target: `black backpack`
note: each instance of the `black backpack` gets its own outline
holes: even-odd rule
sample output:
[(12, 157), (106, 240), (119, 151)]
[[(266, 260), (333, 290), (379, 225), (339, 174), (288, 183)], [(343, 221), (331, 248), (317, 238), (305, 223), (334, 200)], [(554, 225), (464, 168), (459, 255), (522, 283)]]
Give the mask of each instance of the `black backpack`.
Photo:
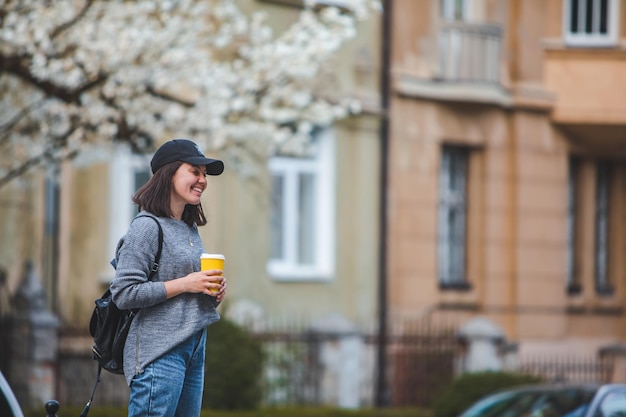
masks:
[[(95, 306), (89, 324), (89, 330), (94, 342), (92, 349), (93, 359), (97, 361), (98, 365), (97, 379), (90, 399), (80, 417), (86, 416), (100, 378), (102, 368), (114, 374), (123, 374), (123, 356), (124, 346), (131, 323), (139, 309), (119, 310), (112, 299), (110, 288), (105, 291), (101, 297), (95, 300)], [(155, 217), (147, 215), (142, 215), (135, 218), (146, 217), (152, 218), (158, 225), (158, 250), (148, 279), (151, 280), (158, 269), (163, 243), (163, 233), (161, 225)], [(116, 268), (115, 258), (110, 263)]]
[[(101, 368), (113, 373), (123, 374), (123, 353), (125, 341), (132, 321), (139, 309), (125, 310), (119, 310), (112, 300), (110, 289), (107, 289), (101, 297), (95, 300), (95, 307), (92, 313), (89, 326), (90, 333), (94, 340), (94, 344), (92, 348), (93, 357)], [(144, 215), (138, 217), (150, 217), (156, 222), (159, 229), (159, 235), (158, 250), (148, 279), (151, 280), (157, 271), (162, 249), (163, 235), (161, 225), (155, 217)], [(116, 267), (115, 259), (111, 264)]]

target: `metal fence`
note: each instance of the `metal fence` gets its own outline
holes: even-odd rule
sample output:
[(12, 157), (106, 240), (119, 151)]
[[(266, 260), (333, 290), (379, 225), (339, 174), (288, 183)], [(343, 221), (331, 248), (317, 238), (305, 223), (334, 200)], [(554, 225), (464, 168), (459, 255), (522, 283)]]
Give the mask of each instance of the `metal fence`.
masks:
[[(375, 332), (368, 331), (330, 332), (303, 330), (295, 327), (253, 333), (254, 338), (261, 342), (266, 355), (265, 400), (266, 404), (303, 405), (332, 403), (337, 398), (328, 398), (341, 389), (340, 367), (347, 361), (359, 361), (349, 370), (352, 387), (357, 393), (359, 406), (373, 406), (375, 397), (377, 365), (375, 360), (379, 346), (379, 339)], [(392, 332), (386, 339), (386, 362), (385, 377), (390, 405), (399, 407), (408, 406), (428, 407), (436, 397), (453, 380), (455, 373), (455, 360), (458, 344), (455, 331), (449, 328), (434, 328), (427, 326), (415, 326)], [(334, 359), (329, 357), (333, 351), (338, 352)]]
[(597, 383), (607, 383), (611, 381), (614, 369), (614, 362), (613, 358), (583, 357), (529, 357), (520, 359), (520, 372), (539, 376), (547, 381), (554, 382), (574, 382)]
[[(326, 349), (336, 347), (347, 339), (356, 338), (360, 341), (362, 348), (359, 352), (359, 372), (350, 376), (358, 380), (359, 400), (360, 406), (373, 406), (376, 395), (376, 357), (379, 339), (375, 332), (315, 332), (287, 326), (281, 329), (254, 333), (254, 337), (261, 342), (266, 353), (265, 400), (266, 404), (295, 405), (316, 405), (333, 403), (333, 398), (328, 398), (328, 393), (336, 392), (336, 388), (329, 384), (329, 375), (336, 371), (324, 358)], [(388, 392), (389, 405), (396, 407), (431, 407), (435, 399), (448, 387), (463, 366), (463, 355), (455, 326), (433, 326), (421, 325), (392, 330), (386, 339), (386, 360), (385, 379)], [(549, 382), (565, 382), (606, 383), (611, 381), (614, 369), (614, 361), (610, 358), (572, 356), (568, 357), (530, 357), (518, 358), (518, 366), (508, 371), (536, 375)]]

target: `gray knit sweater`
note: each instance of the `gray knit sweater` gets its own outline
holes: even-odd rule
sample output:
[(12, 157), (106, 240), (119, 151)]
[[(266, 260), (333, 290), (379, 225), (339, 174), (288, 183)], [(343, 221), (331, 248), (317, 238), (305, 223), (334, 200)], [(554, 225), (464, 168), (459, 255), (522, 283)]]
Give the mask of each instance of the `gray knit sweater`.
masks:
[(110, 286), (113, 300), (120, 309), (141, 308), (133, 321), (126, 342), (124, 352), (124, 372), (127, 383), (130, 384), (134, 375), (142, 372), (146, 366), (198, 331), (219, 319), (215, 298), (204, 294), (185, 293), (167, 300), (164, 281), (175, 279), (200, 270), (199, 258), (204, 249), (196, 226), (190, 228), (181, 220), (158, 217), (163, 230), (163, 247), (158, 271), (149, 282), (148, 277), (158, 249), (158, 228), (153, 219), (142, 217), (134, 220), (123, 238), (119, 241), (116, 252), (117, 267), (115, 276)]

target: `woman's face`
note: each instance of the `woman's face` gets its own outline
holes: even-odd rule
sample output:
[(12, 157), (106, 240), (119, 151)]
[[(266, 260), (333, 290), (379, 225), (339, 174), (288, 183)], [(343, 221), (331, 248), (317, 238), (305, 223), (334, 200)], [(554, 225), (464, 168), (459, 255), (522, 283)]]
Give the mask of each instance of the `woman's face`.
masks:
[(183, 209), (185, 204), (198, 205), (200, 202), (201, 196), (207, 185), (206, 176), (206, 167), (183, 163), (177, 170), (172, 178), (173, 184), (171, 199), (171, 204), (178, 206), (182, 205)]

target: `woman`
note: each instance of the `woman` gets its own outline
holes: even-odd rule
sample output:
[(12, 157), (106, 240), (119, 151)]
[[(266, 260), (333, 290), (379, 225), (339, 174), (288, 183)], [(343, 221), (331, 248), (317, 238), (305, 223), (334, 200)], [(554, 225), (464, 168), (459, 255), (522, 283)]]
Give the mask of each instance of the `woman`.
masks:
[(151, 280), (147, 280), (158, 248), (158, 229), (153, 220), (143, 217), (135, 219), (118, 245), (116, 253), (117, 269), (110, 287), (114, 301), (120, 309), (141, 308), (131, 325), (124, 349), (124, 371), (126, 380), (130, 387), (128, 416), (162, 416), (191, 417), (200, 415), (204, 375), (204, 356), (207, 326), (220, 319), (216, 308), (225, 295), (226, 283), (220, 270), (200, 271), (199, 259), (204, 250), (197, 227), (207, 223), (201, 204), (201, 196), (207, 185), (206, 175), (220, 175), (225, 167), (221, 161), (205, 157), (195, 143), (184, 139), (177, 139), (165, 143), (157, 151), (151, 161), (152, 177), (133, 197), (141, 215), (147, 214), (156, 217), (163, 229), (163, 245), (158, 271)]

